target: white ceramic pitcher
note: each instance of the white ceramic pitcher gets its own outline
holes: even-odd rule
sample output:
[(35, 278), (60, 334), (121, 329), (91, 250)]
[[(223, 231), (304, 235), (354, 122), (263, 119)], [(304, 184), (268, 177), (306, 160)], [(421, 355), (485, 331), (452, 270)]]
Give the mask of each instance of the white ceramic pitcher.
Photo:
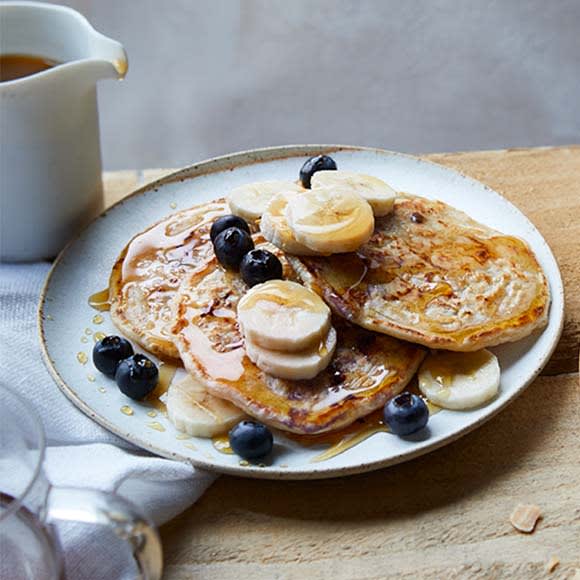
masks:
[(30, 261), (54, 257), (75, 232), (103, 209), (100, 144), (96, 90), (96, 82), (103, 78), (122, 78), (127, 70), (126, 54), (121, 44), (96, 32), (82, 15), (67, 7), (34, 2), (0, 2), (0, 53), (41, 56), (62, 64), (30, 76), (0, 83), (0, 261)]

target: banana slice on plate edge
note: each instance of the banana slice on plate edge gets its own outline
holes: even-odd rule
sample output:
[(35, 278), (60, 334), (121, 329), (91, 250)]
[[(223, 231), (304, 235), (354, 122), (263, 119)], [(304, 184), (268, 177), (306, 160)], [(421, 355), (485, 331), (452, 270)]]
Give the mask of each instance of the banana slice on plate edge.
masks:
[(198, 381), (192, 375), (188, 375), (182, 379), (171, 384), (167, 393), (166, 405), (168, 418), (177, 430), (199, 437), (208, 438), (223, 434), (240, 421), (247, 417), (245, 413), (231, 403), (213, 395)]
[(419, 390), (430, 401), (441, 408), (456, 410), (466, 410), (476, 408), (493, 400), (499, 392), (500, 380), (500, 367), (497, 357), (487, 349), (473, 352), (456, 352), (436, 351), (426, 357), (419, 370), (418, 377)]

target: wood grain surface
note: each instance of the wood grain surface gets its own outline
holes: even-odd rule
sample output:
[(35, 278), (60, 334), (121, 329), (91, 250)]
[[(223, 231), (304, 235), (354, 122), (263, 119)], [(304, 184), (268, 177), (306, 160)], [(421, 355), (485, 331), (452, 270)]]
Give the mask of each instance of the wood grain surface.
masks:
[[(544, 373), (513, 404), (481, 428), (442, 449), (408, 463), (364, 475), (314, 482), (273, 482), (221, 476), (198, 503), (162, 528), (168, 580), (199, 578), (226, 579), (305, 579), (454, 578), (580, 579), (580, 392), (578, 374), (580, 311), (580, 146), (567, 147), (436, 154), (424, 157), (470, 175), (502, 193), (531, 219), (551, 246), (560, 265), (566, 289), (566, 320), (562, 340)], [(140, 184), (163, 175), (169, 170), (113, 172), (105, 175), (106, 199), (110, 205)], [(509, 524), (509, 515), (518, 503), (537, 504), (544, 513), (533, 534), (518, 533)], [(545, 566), (554, 555), (561, 563), (550, 573)]]

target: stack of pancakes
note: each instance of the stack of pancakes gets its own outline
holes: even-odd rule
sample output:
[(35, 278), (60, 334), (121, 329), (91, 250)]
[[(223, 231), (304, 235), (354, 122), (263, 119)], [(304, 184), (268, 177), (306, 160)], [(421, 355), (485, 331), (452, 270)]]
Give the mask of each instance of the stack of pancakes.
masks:
[(176, 213), (133, 238), (121, 254), (112, 271), (110, 283), (111, 316), (117, 327), (127, 336), (162, 358), (181, 359), (186, 369), (214, 395), (227, 400), (268, 425), (296, 433), (311, 434), (339, 429), (379, 408), (408, 385), (429, 348), (457, 351), (473, 351), (522, 338), (546, 324), (549, 305), (547, 281), (533, 253), (523, 241), (494, 231), (444, 203), (411, 196), (397, 198), (392, 214), (376, 219), (374, 235), (358, 252), (326, 257), (300, 257), (287, 255), (254, 232), (255, 247), (265, 247), (280, 257), (286, 279), (299, 281), (320, 295), (332, 309), (339, 340), (331, 365), (312, 380), (294, 381), (269, 376), (248, 360), (237, 320), (237, 303), (248, 289), (238, 273), (226, 270), (215, 259), (209, 232), (214, 219), (229, 212), (226, 201), (218, 200)]

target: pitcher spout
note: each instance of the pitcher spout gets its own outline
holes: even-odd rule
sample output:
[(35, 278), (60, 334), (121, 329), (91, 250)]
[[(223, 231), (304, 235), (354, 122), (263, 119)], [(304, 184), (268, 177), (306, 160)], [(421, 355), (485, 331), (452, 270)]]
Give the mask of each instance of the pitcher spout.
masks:
[(79, 15), (83, 22), (84, 33), (86, 36), (85, 52), (79, 60), (79, 68), (82, 68), (87, 78), (92, 76), (92, 80), (98, 80), (104, 78), (110, 78), (123, 79), (127, 73), (128, 67), (128, 62), (126, 52), (122, 44), (96, 31), (84, 17)]
[(123, 79), (127, 73), (128, 67), (128, 60), (124, 47), (118, 42), (97, 32), (91, 27), (92, 33), (89, 38), (89, 54), (88, 58), (96, 65), (94, 68), (96, 74), (99, 74), (99, 78), (112, 78)]

